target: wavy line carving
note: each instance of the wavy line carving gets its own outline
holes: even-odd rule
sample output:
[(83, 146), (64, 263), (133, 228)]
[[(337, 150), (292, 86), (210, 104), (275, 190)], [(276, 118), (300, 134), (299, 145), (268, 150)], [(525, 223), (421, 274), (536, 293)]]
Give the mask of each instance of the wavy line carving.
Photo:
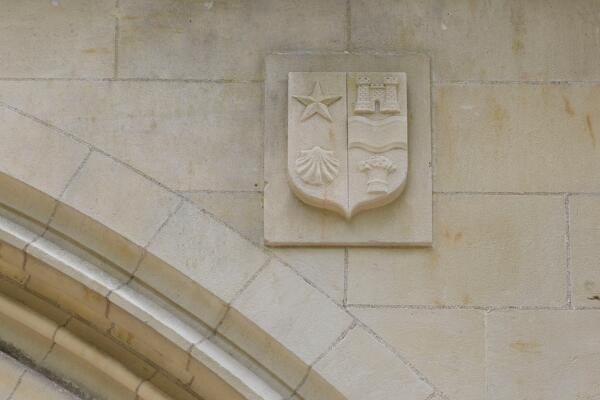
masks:
[(405, 122), (407, 117), (403, 116), (394, 116), (388, 117), (384, 119), (378, 120), (373, 120), (366, 117), (358, 116), (354, 116), (349, 119), (350, 122), (354, 122), (352, 121), (363, 123), (375, 127), (379, 127), (387, 125), (396, 122)]
[(356, 148), (365, 150), (374, 153), (381, 153), (386, 152), (393, 149), (398, 149), (407, 150), (407, 144), (399, 141), (395, 142), (392, 142), (385, 145), (379, 146), (375, 146), (367, 143), (361, 142), (352, 142), (348, 144), (350, 149)]

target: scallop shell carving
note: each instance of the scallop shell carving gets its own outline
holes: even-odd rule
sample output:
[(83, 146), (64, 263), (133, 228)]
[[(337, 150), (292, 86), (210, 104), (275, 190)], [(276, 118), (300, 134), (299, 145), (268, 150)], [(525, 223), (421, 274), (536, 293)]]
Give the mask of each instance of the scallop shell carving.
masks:
[(296, 161), (296, 172), (304, 182), (313, 185), (319, 186), (330, 183), (338, 175), (339, 169), (339, 160), (334, 157), (334, 152), (316, 146), (311, 149), (300, 151), (301, 155)]

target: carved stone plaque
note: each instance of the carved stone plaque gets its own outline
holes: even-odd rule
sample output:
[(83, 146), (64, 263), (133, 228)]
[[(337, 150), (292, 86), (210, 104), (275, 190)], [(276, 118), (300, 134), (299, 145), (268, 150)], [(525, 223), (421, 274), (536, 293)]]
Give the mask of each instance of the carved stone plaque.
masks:
[(429, 58), (420, 54), (383, 55), (365, 54), (291, 54), (270, 55), (266, 60), (265, 83), (264, 232), (266, 245), (278, 246), (430, 246), (432, 237), (432, 194), (431, 171), (430, 85)]
[(304, 202), (312, 206), (330, 210), (349, 220), (356, 214), (372, 208), (383, 206), (395, 200), (402, 192), (406, 183), (408, 164), (406, 88), (406, 75), (401, 72), (290, 72), (288, 82), (288, 170), (290, 186), (295, 194)]

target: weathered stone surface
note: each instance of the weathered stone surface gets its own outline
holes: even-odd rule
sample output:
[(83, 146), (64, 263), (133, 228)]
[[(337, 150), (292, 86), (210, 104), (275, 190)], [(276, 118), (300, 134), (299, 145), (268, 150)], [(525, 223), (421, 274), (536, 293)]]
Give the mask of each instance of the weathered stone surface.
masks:
[[(351, 317), (315, 289), (309, 285), (292, 271), (277, 261), (272, 261), (269, 265), (232, 304), (233, 307), (260, 327), (309, 365), (313, 363), (321, 353), (325, 351), (351, 323)], [(310, 328), (317, 325), (325, 327), (316, 332)]]
[(313, 0), (300, 2), (273, 0), (262, 0), (249, 2), (231, 1), (189, 1), (171, 2), (164, 0), (125, 0), (120, 2), (120, 75), (125, 77), (226, 79), (261, 79), (264, 56), (274, 50), (307, 49), (343, 50), (346, 45), (346, 0), (325, 1)]
[(591, 306), (595, 307), (600, 305), (600, 270), (598, 266), (600, 262), (600, 249), (598, 245), (600, 241), (600, 197), (594, 196), (572, 196), (570, 200), (570, 211), (571, 215), (570, 222), (571, 265), (573, 288), (573, 304), (577, 306)]
[(0, 353), (0, 395), (5, 399), (9, 398), (11, 394), (18, 382), (20, 377), (27, 368), (11, 357), (8, 356), (3, 353)]
[(0, 106), (0, 120), (2, 124), (0, 131), (0, 169), (6, 174), (25, 182), (34, 187), (54, 197), (58, 197), (64, 189), (68, 181), (89, 152), (87, 147), (13, 111)]
[(600, 72), (597, 67), (600, 60), (600, 51), (597, 45), (598, 8), (595, 0), (577, 0), (568, 2), (557, 0), (532, 2), (527, 0), (482, 2), (466, 0), (451, 1), (369, 0), (351, 0), (351, 43), (353, 47), (374, 50), (410, 50), (425, 51), (432, 55), (434, 76), (435, 80), (571, 80), (600, 79)]
[(184, 194), (187, 198), (194, 202), (204, 209), (213, 214), (222, 221), (231, 226), (241, 234), (256, 244), (261, 244), (263, 235), (262, 222), (263, 215), (262, 200), (262, 194), (258, 192), (193, 192)]
[(114, 0), (72, 0), (48, 1), (24, 0), (3, 2), (0, 17), (0, 77), (50, 77), (73, 78), (85, 77), (92, 78), (107, 78), (113, 75), (114, 52), (115, 20), (113, 16)]
[(79, 398), (55, 382), (52, 381), (45, 376), (31, 369), (27, 369), (27, 371), (22, 377), (15, 391), (10, 398), (12, 400), (78, 400)]
[(397, 351), (409, 360), (443, 392), (449, 399), (478, 400), (485, 398), (485, 343), (484, 312), (476, 310), (422, 310), (352, 308), (351, 312), (370, 327)]
[(181, 200), (178, 196), (141, 176), (129, 168), (104, 155), (94, 152), (65, 192), (63, 201), (76, 209), (108, 226), (139, 245), (143, 246), (147, 244)]
[(195, 206), (186, 202), (169, 220), (156, 236), (156, 238), (148, 248), (149, 252), (155, 255), (226, 302), (231, 301), (235, 295), (251, 277), (267, 261), (267, 256), (260, 250), (231, 230), (204, 213)]
[(433, 249), (349, 249), (348, 302), (372, 304), (486, 305), (563, 305), (566, 298), (566, 278), (565, 213), (563, 196), (473, 195), (436, 195), (434, 205), (435, 221)]
[(598, 378), (600, 371), (600, 337), (597, 333), (600, 328), (600, 314), (597, 310), (583, 311), (540, 311), (496, 312), (490, 314), (487, 323), (487, 400), (539, 399), (552, 400), (575, 399), (596, 399), (600, 393), (600, 385)]
[[(319, 379), (315, 372), (335, 386), (344, 398), (368, 400), (402, 398), (418, 400), (425, 400), (432, 391), (428, 385), (422, 381), (397, 357), (388, 350), (372, 336), (360, 327), (355, 327), (328, 353), (316, 363), (306, 382), (300, 389), (300, 395), (321, 400), (329, 397), (325, 397), (316, 390)], [(363, 373), (357, 376), (354, 365), (361, 364)], [(385, 368), (378, 368), (379, 365), (385, 365)]]
[(600, 191), (600, 147), (596, 144), (600, 137), (600, 114), (596, 106), (600, 101), (600, 85), (593, 84), (553, 85), (464, 85), (438, 85), (435, 90), (435, 143), (434, 147), (435, 167), (434, 187), (436, 191), (490, 191), (533, 192)]
[[(406, 244), (417, 245), (428, 245), (431, 241), (431, 179), (430, 162), (431, 144), (429, 106), (429, 61), (426, 56), (413, 54), (392, 56), (363, 54), (341, 54), (283, 54), (268, 56), (266, 64), (265, 144), (265, 242), (274, 245), (338, 245), (342, 244), (378, 246)], [(410, 153), (406, 189), (398, 200), (386, 206), (357, 215), (349, 222), (344, 218), (328, 211), (324, 211), (302, 203), (292, 192), (288, 184), (286, 135), (287, 107), (287, 80), (289, 71), (321, 71), (358, 71), (378, 72), (401, 71), (407, 73), (408, 91), (408, 114)]]
[(175, 190), (255, 190), (262, 186), (262, 137), (261, 122), (262, 89), (259, 83), (229, 84), (186, 82), (86, 82), (82, 81), (56, 82), (11, 82), (0, 82), (0, 100), (53, 124), (98, 147)]
[(345, 254), (344, 249), (338, 248), (276, 248), (272, 251), (289, 264), (304, 277), (308, 279), (338, 303), (342, 304), (344, 293), (344, 276)]

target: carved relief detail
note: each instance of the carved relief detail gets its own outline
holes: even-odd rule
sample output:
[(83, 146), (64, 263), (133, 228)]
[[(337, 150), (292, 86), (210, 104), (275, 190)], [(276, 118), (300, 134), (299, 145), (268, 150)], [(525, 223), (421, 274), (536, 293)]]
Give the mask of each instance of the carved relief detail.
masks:
[(330, 96), (322, 94), (321, 84), (317, 81), (314, 86), (312, 93), (307, 96), (297, 95), (291, 96), (300, 102), (306, 107), (301, 117), (301, 121), (306, 120), (316, 114), (318, 114), (327, 120), (332, 121), (331, 115), (328, 109), (328, 107), (342, 98), (342, 96)]
[[(293, 193), (303, 202), (312, 206), (332, 211), (349, 220), (356, 214), (391, 203), (404, 191), (408, 170), (408, 151), (406, 83), (406, 74), (399, 72), (293, 72), (288, 75), (288, 182)], [(328, 92), (333, 94), (323, 94), (323, 88)], [(345, 95), (333, 95), (341, 92)], [(308, 96), (304, 94), (312, 90)]]
[(319, 186), (330, 183), (338, 175), (339, 169), (339, 160), (334, 157), (334, 152), (316, 146), (311, 149), (300, 151), (301, 155), (296, 161), (296, 171), (297, 173), (303, 181), (309, 184)]
[(391, 160), (384, 156), (378, 155), (374, 155), (360, 163), (360, 172), (366, 172), (368, 177), (367, 184), (367, 193), (388, 193), (388, 181), (387, 176), (397, 170), (396, 167)]
[(383, 83), (371, 83), (370, 77), (364, 76), (358, 77), (357, 100), (354, 112), (358, 114), (367, 114), (374, 113), (378, 111), (385, 113), (395, 114), (401, 111), (398, 99), (398, 88), (399, 82), (397, 78), (392, 76), (384, 77)]

